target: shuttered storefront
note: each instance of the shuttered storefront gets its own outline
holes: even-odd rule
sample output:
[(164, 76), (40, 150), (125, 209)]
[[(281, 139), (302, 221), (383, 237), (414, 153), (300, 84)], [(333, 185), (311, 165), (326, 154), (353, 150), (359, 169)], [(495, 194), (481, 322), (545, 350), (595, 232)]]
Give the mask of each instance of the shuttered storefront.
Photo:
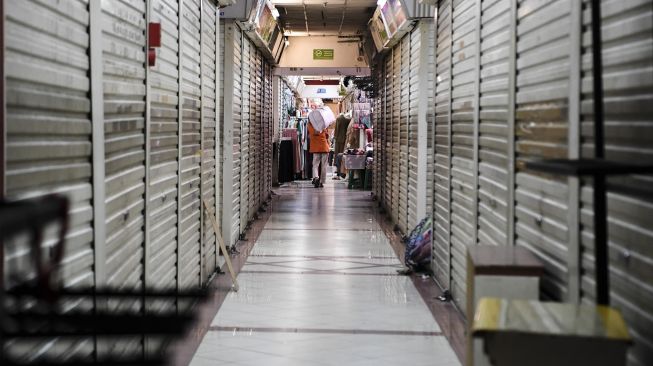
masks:
[(392, 125), (392, 107), (393, 85), (393, 73), (392, 50), (385, 55), (385, 64), (383, 76), (384, 80), (383, 106), (384, 132), (385, 143), (383, 146), (386, 156), (386, 163), (384, 180), (385, 180), (384, 196), (385, 200), (385, 207), (390, 216), (394, 218), (392, 208), (395, 201), (393, 186), (393, 167), (395, 156), (393, 143), (394, 139)]
[(508, 116), (509, 60), (511, 29), (510, 24), (510, 0), (491, 1), (483, 0), (482, 4), (480, 58), (481, 65), (480, 78), (480, 92), (478, 174), (478, 239), (480, 245), (504, 245), (508, 243), (508, 195), (509, 169)]
[[(90, 22), (88, 1), (44, 2), (9, 0), (4, 2), (4, 50), (6, 118), (3, 122), (6, 134), (6, 156), (5, 184), (7, 198), (26, 198), (54, 192), (67, 196), (70, 202), (68, 229), (61, 273), (64, 287), (92, 286), (94, 282), (93, 221), (92, 152), (92, 134), (90, 88), (90, 38), (87, 32)], [(5, 349), (6, 354), (23, 355), (47, 354), (56, 358), (71, 348), (84, 357), (93, 353), (93, 341), (67, 338), (55, 340), (32, 340), (8, 343)], [(27, 240), (4, 241), (4, 272), (19, 271), (27, 276), (35, 276)], [(47, 230), (44, 234), (43, 246), (51, 247), (56, 241), (56, 230)], [(81, 304), (68, 303), (71, 310), (77, 310)], [(5, 274), (5, 286), (14, 285)]]
[(451, 51), (452, 62), (451, 67), (451, 112), (450, 116), (451, 132), (450, 170), (451, 198), (450, 222), (451, 268), (452, 283), (451, 288), (453, 298), (459, 304), (465, 304), (466, 274), (466, 253), (468, 246), (475, 245), (474, 238), (474, 218), (475, 212), (473, 199), (475, 190), (474, 183), (474, 134), (474, 86), (476, 75), (475, 70), (476, 60), (475, 49), (476, 45), (475, 12), (475, 0), (453, 3)]
[(200, 261), (201, 203), (200, 198), (201, 160), (201, 82), (201, 60), (200, 17), (201, 11), (200, 0), (185, 0), (181, 9), (181, 90), (181, 142), (180, 183), (180, 217), (179, 244), (180, 259), (179, 268), (179, 286), (183, 288), (199, 287), (200, 283)]
[(177, 280), (177, 226), (178, 164), (179, 70), (179, 18), (177, 2), (170, 0), (157, 0), (152, 2), (152, 21), (161, 22), (162, 37), (171, 41), (162, 43), (156, 65), (150, 69), (149, 79), (150, 89), (150, 137), (149, 198), (148, 207), (150, 224), (149, 229), (149, 237), (150, 243), (146, 277), (148, 286), (167, 289), (176, 288)]
[[(653, 120), (653, 38), (653, 4), (649, 1), (603, 1), (602, 13), (603, 61), (603, 78), (605, 94), (605, 151), (607, 159), (624, 162), (636, 161), (653, 162)], [(635, 340), (629, 354), (629, 365), (643, 366), (650, 364), (653, 359), (653, 290), (651, 280), (653, 276), (653, 252), (650, 245), (653, 241), (653, 228), (651, 224), (653, 213), (653, 182), (651, 176), (625, 176), (608, 179), (608, 227), (610, 266), (611, 304), (621, 310)], [(583, 1), (581, 14), (583, 27), (581, 65), (582, 72), (580, 110), (580, 152), (583, 157), (593, 157), (593, 108), (591, 46), (591, 20), (589, 2)], [(580, 290), (582, 302), (593, 303), (595, 298), (592, 187), (590, 180), (582, 183), (580, 194), (581, 286)]]
[(451, 185), (450, 178), (451, 152), (451, 127), (450, 123), (451, 107), (450, 97), (451, 93), (451, 68), (452, 56), (451, 33), (452, 29), (451, 0), (440, 2), (438, 9), (438, 15), (436, 29), (436, 85), (435, 108), (435, 160), (433, 218), (434, 216), (434, 274), (443, 287), (448, 288), (451, 284), (451, 257), (450, 234)]
[[(213, 213), (215, 211), (217, 194), (216, 189), (216, 180), (219, 176), (216, 166), (216, 118), (217, 114), (216, 107), (216, 89), (217, 85), (216, 64), (217, 57), (216, 48), (216, 7), (212, 0), (202, 0), (202, 30), (201, 34), (202, 50), (201, 54), (202, 60), (202, 97), (201, 158), (201, 193), (202, 199)], [(203, 284), (216, 269), (216, 254), (217, 242), (211, 219), (207, 214), (203, 202), (201, 204), (203, 232), (202, 249), (202, 273), (201, 278)]]

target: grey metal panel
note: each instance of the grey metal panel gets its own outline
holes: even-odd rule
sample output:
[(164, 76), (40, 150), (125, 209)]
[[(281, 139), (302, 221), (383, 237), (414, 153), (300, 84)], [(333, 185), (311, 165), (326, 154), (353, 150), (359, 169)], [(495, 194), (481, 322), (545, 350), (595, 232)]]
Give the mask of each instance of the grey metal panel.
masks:
[(451, 290), (454, 301), (464, 310), (466, 302), (466, 255), (467, 247), (474, 245), (473, 236), (474, 208), (475, 204), (473, 200), (474, 184), (473, 174), (474, 169), (473, 154), (474, 139), (473, 130), (475, 100), (474, 86), (476, 74), (476, 39), (475, 18), (476, 14), (475, 1), (465, 1), (453, 3), (453, 18), (451, 98), (451, 203), (451, 240), (452, 254), (451, 265), (452, 281)]
[[(605, 146), (606, 158), (618, 161), (653, 161), (653, 78), (653, 3), (643, 0), (602, 2), (603, 78), (605, 94)], [(651, 176), (626, 176), (608, 180), (608, 227), (610, 267), (611, 305), (621, 310), (635, 342), (629, 353), (629, 365), (643, 366), (653, 363), (653, 252), (651, 248), (653, 237), (653, 183)], [(593, 158), (593, 124), (591, 40), (590, 26), (591, 22), (589, 2), (584, 0), (582, 45), (581, 118), (581, 156)], [(581, 239), (582, 266), (581, 301), (593, 303), (595, 298), (594, 278), (592, 189), (591, 180), (581, 184)]]
[(434, 226), (434, 274), (443, 287), (448, 288), (450, 284), (450, 264), (451, 260), (450, 253), (449, 211), (451, 206), (450, 199), (450, 159), (449, 118), (451, 75), (451, 1), (444, 1), (439, 4), (438, 13), (436, 39), (436, 85), (435, 108), (435, 122), (434, 137), (435, 159), (433, 216)]
[[(425, 65), (420, 65), (421, 45), (421, 33), (418, 26), (413, 31), (406, 35), (406, 37), (410, 43), (409, 56), (409, 73), (408, 90), (409, 94), (408, 103), (408, 142), (407, 146), (408, 150), (408, 219), (407, 223), (409, 230), (415, 226), (421, 218), (418, 215), (418, 206), (420, 203), (418, 196), (418, 182), (420, 178), (418, 175), (419, 155), (419, 130), (418, 125), (419, 113), (419, 109), (427, 107), (420, 105), (420, 72)], [(428, 91), (421, 91), (425, 93)]]
[[(93, 250), (91, 166), (91, 140), (89, 60), (89, 38), (87, 32), (89, 24), (88, 1), (73, 1), (62, 4), (44, 4), (17, 0), (5, 2), (6, 22), (5, 26), (6, 118), (6, 194), (12, 198), (36, 196), (56, 191), (68, 196), (71, 202), (71, 226), (67, 235), (67, 249), (64, 260), (64, 286), (86, 286), (94, 284), (93, 271), (94, 261)], [(25, 268), (29, 263), (23, 242), (7, 246), (4, 254), (7, 268)], [(53, 233), (48, 233), (44, 245), (53, 245)], [(56, 24), (45, 19), (57, 19)]]
[(241, 153), (240, 186), (240, 232), (244, 233), (248, 224), (250, 212), (249, 208), (250, 192), (249, 182), (250, 168), (250, 128), (252, 121), (252, 103), (254, 98), (251, 93), (252, 87), (252, 53), (255, 49), (249, 38), (243, 35), (242, 46), (243, 53), (242, 56), (242, 96), (243, 100), (242, 109), (242, 123), (240, 127), (240, 149)]
[(201, 148), (201, 81), (200, 4), (199, 0), (186, 0), (180, 10), (182, 30), (180, 37), (181, 41), (181, 57), (182, 85), (181, 105), (182, 111), (181, 134), (182, 139), (181, 152), (181, 185), (180, 189), (181, 215), (179, 244), (180, 256), (179, 264), (180, 270), (179, 284), (180, 288), (189, 288), (201, 286), (200, 234), (201, 212), (200, 190)]
[(150, 193), (149, 212), (151, 222), (150, 231), (150, 254), (147, 270), (150, 281), (147, 285), (156, 288), (176, 288), (177, 207), (178, 179), (178, 117), (179, 113), (178, 82), (179, 47), (178, 22), (179, 18), (177, 2), (170, 0), (153, 0), (152, 5), (152, 21), (161, 23), (163, 37), (166, 41), (159, 50), (156, 65), (150, 69), (150, 146), (150, 180), (149, 189)]
[(115, 1), (102, 3), (103, 18), (104, 78), (104, 107), (106, 194), (106, 209), (107, 285), (125, 288), (138, 288), (142, 283), (142, 269), (144, 238), (144, 212), (145, 140), (144, 132), (145, 96), (145, 1)]
[[(215, 208), (217, 195), (216, 188), (216, 119), (217, 115), (216, 106), (216, 91), (217, 85), (216, 64), (217, 60), (216, 39), (216, 17), (217, 11), (215, 3), (210, 0), (202, 0), (202, 79), (202, 161), (201, 166), (202, 176), (201, 180), (202, 188), (201, 192), (202, 198), (210, 208)], [(216, 254), (217, 242), (211, 219), (206, 213), (205, 208), (201, 207), (204, 216), (203, 221), (202, 256), (202, 280), (206, 281), (216, 269)]]
[(483, 0), (482, 4), (481, 28), (480, 81), (478, 157), (478, 237), (480, 245), (507, 245), (507, 223), (508, 197), (507, 186), (509, 170), (508, 163), (508, 82), (509, 70), (508, 57), (510, 50), (510, 0)]
[(250, 61), (251, 65), (250, 70), (251, 83), (250, 96), (250, 120), (249, 139), (250, 143), (249, 156), (249, 189), (249, 194), (248, 221), (252, 220), (258, 208), (258, 202), (260, 195), (258, 189), (258, 183), (261, 177), (262, 173), (259, 166), (261, 155), (259, 143), (259, 134), (261, 130), (261, 122), (262, 118), (261, 107), (261, 98), (262, 82), (261, 75), (262, 69), (260, 52), (257, 50), (252, 42), (252, 49)]
[(567, 113), (569, 78), (569, 56), (570, 0), (560, 0), (535, 4), (520, 0), (518, 9), (516, 78), (515, 147), (516, 161), (515, 220), (516, 245), (524, 246), (536, 253), (545, 264), (546, 275), (541, 283), (545, 298), (562, 299), (567, 297), (567, 262), (568, 250), (567, 246), (568, 232), (567, 221), (568, 191), (567, 182), (559, 177), (544, 177), (519, 170), (524, 161), (531, 158), (567, 158)]
[(224, 143), (231, 143), (233, 156), (232, 181), (232, 202), (231, 221), (231, 233), (230, 242), (232, 245), (236, 243), (241, 229), (240, 221), (241, 213), (241, 167), (243, 154), (241, 146), (241, 127), (247, 110), (244, 108), (245, 100), (248, 96), (243, 87), (243, 66), (245, 62), (243, 59), (243, 36), (238, 26), (230, 23), (228, 32), (232, 33), (234, 45), (233, 46), (233, 98), (232, 109), (233, 127), (232, 142), (226, 141)]
[[(90, 62), (90, 38), (88, 34), (90, 18), (88, 1), (73, 1), (57, 3), (12, 0), (4, 2), (4, 51), (6, 118), (2, 122), (6, 135), (5, 156), (6, 169), (1, 179), (5, 180), (7, 198), (27, 198), (55, 192), (65, 195), (70, 200), (69, 223), (62, 272), (63, 285), (67, 287), (92, 286), (94, 282), (93, 222), (92, 145)], [(19, 356), (42, 354), (57, 357), (67, 350), (74, 350), (75, 356), (85, 357), (93, 353), (93, 344), (90, 340), (68, 339), (28, 340), (19, 346), (12, 344), (4, 350)], [(28, 277), (35, 275), (27, 270), (33, 268), (26, 241), (18, 239), (4, 243), (4, 270), (23, 270)], [(56, 231), (47, 229), (43, 242), (44, 247), (50, 247), (55, 243)], [(86, 304), (68, 304), (73, 311)], [(5, 276), (3, 286), (12, 286), (10, 279)]]
[(399, 185), (399, 208), (400, 214), (398, 222), (400, 230), (407, 235), (410, 228), (408, 223), (409, 219), (408, 189), (410, 184), (409, 179), (409, 112), (410, 102), (409, 97), (410, 75), (410, 34), (406, 34), (398, 45), (400, 57), (400, 73), (397, 75), (400, 80), (400, 95), (398, 112), (399, 132), (399, 145), (400, 159), (399, 170), (400, 174)]
[(384, 205), (392, 218), (392, 207), (394, 198), (394, 194), (392, 185), (393, 177), (393, 163), (395, 156), (393, 146), (392, 113), (392, 94), (393, 75), (392, 50), (385, 56), (384, 79), (384, 134), (386, 139), (383, 147), (386, 151), (386, 159), (385, 190), (385, 196)]
[(401, 182), (403, 178), (401, 174), (402, 159), (401, 146), (401, 116), (400, 112), (401, 104), (401, 42), (393, 48), (392, 57), (393, 68), (392, 79), (392, 99), (391, 103), (392, 143), (392, 148), (394, 156), (392, 164), (393, 173), (392, 178), (393, 195), (392, 210), (394, 222), (398, 225), (400, 230), (405, 234), (405, 227), (402, 227), (403, 220), (402, 219), (405, 211), (402, 206), (406, 205), (405, 195), (402, 195), (401, 186)]

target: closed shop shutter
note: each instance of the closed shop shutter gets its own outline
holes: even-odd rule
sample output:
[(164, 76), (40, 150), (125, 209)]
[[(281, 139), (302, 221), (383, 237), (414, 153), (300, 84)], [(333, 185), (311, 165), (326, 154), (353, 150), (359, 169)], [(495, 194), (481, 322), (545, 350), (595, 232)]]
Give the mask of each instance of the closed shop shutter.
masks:
[(232, 151), (233, 155), (233, 164), (231, 184), (232, 199), (231, 206), (230, 233), (230, 238), (225, 238), (231, 245), (235, 244), (240, 233), (241, 201), (241, 170), (244, 153), (241, 144), (241, 127), (245, 117), (248, 113), (248, 109), (245, 108), (246, 98), (248, 101), (248, 95), (243, 83), (243, 41), (242, 34), (237, 25), (231, 23), (228, 27), (228, 35), (227, 39), (233, 39), (233, 89), (232, 118), (233, 128), (230, 142), (225, 141), (225, 143), (230, 143), (233, 147)]
[[(26, 198), (54, 192), (67, 196), (70, 202), (69, 225), (61, 273), (64, 287), (92, 286), (94, 281), (93, 228), (91, 143), (92, 135), (89, 69), (89, 1), (42, 2), (10, 0), (4, 2), (5, 20), (4, 24), (6, 88), (6, 119), (4, 123), (6, 134), (6, 193), (8, 198)], [(71, 338), (34, 344), (33, 354), (47, 354), (55, 357), (71, 349), (79, 356), (87, 356), (93, 353), (93, 341), (84, 343)], [(22, 241), (4, 242), (4, 271), (26, 270), (34, 265), (27, 253), (28, 244)], [(25, 352), (27, 348), (13, 344), (4, 349), (8, 353)], [(48, 247), (54, 242), (55, 232), (46, 232), (43, 244)], [(75, 304), (71, 304), (71, 311), (78, 308)]]
[(436, 277), (445, 288), (449, 287), (450, 281), (451, 248), (449, 242), (450, 230), (449, 226), (450, 192), (450, 130), (451, 60), (451, 0), (441, 1), (438, 8), (437, 31), (436, 71), (435, 128), (435, 163), (434, 186), (434, 255), (435, 259), (434, 270)]
[(410, 35), (405, 35), (399, 45), (400, 63), (400, 72), (397, 76), (400, 80), (399, 89), (400, 96), (398, 109), (399, 135), (399, 147), (400, 157), (399, 172), (400, 176), (399, 183), (399, 225), (401, 230), (404, 234), (408, 234), (409, 229), (408, 224), (408, 212), (409, 162), (408, 150), (409, 148), (409, 110), (410, 102), (409, 97), (410, 75)]
[(384, 194), (385, 178), (385, 166), (387, 153), (385, 147), (381, 145), (385, 142), (384, 106), (383, 102), (385, 97), (384, 83), (385, 79), (384, 74), (384, 65), (382, 59), (374, 71), (373, 75), (374, 79), (376, 97), (374, 99), (373, 127), (374, 127), (374, 173), (373, 181), (375, 198), (382, 203), (385, 198)]
[(474, 219), (474, 209), (473, 194), (475, 187), (472, 173), (474, 169), (473, 155), (474, 89), (476, 59), (475, 55), (476, 45), (476, 34), (474, 18), (476, 1), (465, 1), (453, 4), (453, 18), (451, 98), (451, 229), (450, 237), (451, 249), (451, 266), (452, 282), (451, 289), (454, 300), (464, 309), (466, 299), (465, 295), (466, 283), (466, 255), (467, 247), (474, 245), (472, 234), (477, 228), (473, 227)]
[(200, 0), (186, 0), (181, 10), (181, 38), (182, 94), (181, 98), (182, 112), (181, 131), (182, 139), (181, 154), (180, 191), (181, 213), (179, 247), (180, 253), (179, 287), (187, 288), (200, 286), (200, 223), (201, 203), (200, 199), (201, 139), (201, 71), (200, 15), (201, 13)]
[(425, 23), (426, 30), (420, 35), (420, 49), (425, 55), (428, 65), (423, 65), (426, 69), (427, 80), (426, 85), (426, 115), (427, 135), (426, 139), (427, 143), (427, 153), (426, 198), (426, 215), (432, 216), (434, 209), (434, 196), (435, 194), (433, 177), (435, 173), (435, 143), (434, 139), (435, 121), (435, 100), (436, 94), (435, 90), (436, 82), (436, 63), (435, 53), (436, 25), (434, 21), (429, 21)]
[(262, 86), (261, 73), (262, 69), (260, 52), (254, 48), (252, 43), (252, 50), (251, 85), (252, 87), (250, 92), (251, 100), (251, 105), (250, 144), (250, 152), (249, 169), (252, 173), (249, 177), (249, 190), (250, 194), (249, 201), (249, 213), (248, 220), (252, 220), (258, 208), (259, 193), (258, 184), (261, 177), (261, 172), (259, 164), (261, 153), (259, 143), (259, 136), (261, 129), (261, 121), (262, 117), (261, 108), (261, 94)]
[[(605, 153), (608, 160), (627, 162), (635, 161), (648, 162), (653, 161), (653, 75), (653, 4), (647, 0), (627, 1), (602, 1), (603, 78), (605, 95)], [(653, 215), (653, 182), (651, 176), (625, 176), (608, 179), (608, 230), (610, 267), (611, 305), (621, 310), (635, 341), (629, 352), (629, 365), (642, 366), (651, 364), (653, 357), (653, 289), (651, 282), (653, 275), (653, 252), (650, 247), (653, 242), (653, 229), (651, 222)], [(581, 156), (589, 158), (594, 157), (593, 134), (593, 108), (591, 20), (589, 1), (584, 1), (583, 12), (582, 60), (581, 109)], [(593, 195), (591, 180), (582, 185), (581, 196), (581, 298), (583, 302), (593, 303), (595, 298)]]
[(418, 113), (421, 108), (427, 108), (419, 105), (420, 87), (420, 72), (422, 65), (420, 65), (421, 39), (421, 34), (418, 27), (406, 36), (406, 38), (410, 45), (409, 54), (409, 100), (407, 104), (409, 108), (408, 113), (408, 152), (409, 158), (408, 173), (408, 232), (418, 223), (421, 218), (417, 217), (418, 211), (418, 162), (419, 158), (418, 145), (419, 138), (418, 127)]
[[(202, 198), (213, 211), (216, 205), (216, 96), (216, 6), (212, 0), (202, 0), (202, 65), (202, 147), (201, 151), (202, 157), (201, 167), (202, 171), (201, 186)], [(202, 263), (202, 281), (206, 281), (214, 271), (216, 267), (216, 252), (217, 242), (211, 219), (206, 213), (205, 207), (201, 206), (201, 210), (204, 216), (203, 220)]]
[[(272, 175), (273, 135), (274, 131), (273, 126), (273, 108), (263, 108), (265, 115), (265, 128), (263, 132), (264, 152), (265, 163), (264, 165), (265, 179), (262, 186), (261, 201), (266, 201), (269, 197), (272, 185)], [(272, 85), (273, 81), (272, 72), (272, 68), (270, 64), (266, 62), (265, 65), (264, 90), (265, 94), (264, 99), (266, 101), (272, 101), (273, 97)]]
[(103, 78), (104, 100), (106, 220), (107, 285), (130, 289), (138, 288), (142, 285), (144, 244), (144, 230), (145, 124), (145, 96), (146, 92), (145, 79), (145, 1), (114, 1), (102, 3), (103, 33)]
[(218, 139), (216, 168), (217, 180), (217, 202), (216, 219), (223, 239), (226, 243), (229, 238), (224, 237), (224, 232), (222, 224), (222, 218), (224, 207), (224, 200), (223, 196), (224, 190), (223, 186), (224, 162), (224, 151), (225, 141), (223, 127), (225, 122), (224, 117), (224, 102), (225, 92), (224, 88), (225, 60), (225, 25), (223, 21), (219, 21), (219, 38), (218, 63), (219, 75), (218, 94), (217, 127), (217, 131)]
[(482, 5), (480, 95), (478, 184), (478, 237), (480, 245), (503, 245), (508, 244), (507, 232), (508, 228), (508, 177), (509, 173), (508, 158), (508, 123), (509, 58), (511, 33), (510, 24), (510, 0), (491, 1), (483, 0)]
[(178, 159), (179, 73), (178, 68), (179, 60), (178, 3), (171, 0), (155, 0), (152, 4), (152, 21), (161, 23), (163, 38), (167, 40), (159, 50), (156, 66), (150, 68), (149, 82), (150, 86), (150, 187), (150, 200), (148, 204), (150, 227), (150, 248), (147, 269), (148, 286), (170, 289), (176, 288), (177, 266), (176, 260), (177, 242), (177, 204), (178, 182)]
[(393, 63), (391, 76), (392, 78), (392, 99), (391, 110), (392, 132), (393, 139), (392, 140), (393, 160), (392, 164), (393, 168), (392, 180), (393, 200), (391, 205), (392, 209), (392, 217), (399, 227), (399, 229), (405, 232), (405, 230), (402, 226), (402, 218), (401, 213), (406, 211), (400, 209), (401, 205), (405, 205), (405, 200), (402, 201), (401, 188), (401, 181), (403, 177), (401, 175), (401, 153), (400, 130), (401, 86), (401, 43), (393, 48), (392, 57), (392, 63)]
[[(105, 181), (106, 283), (110, 288), (137, 289), (143, 286), (145, 186), (145, 100), (146, 93), (145, 74), (145, 54), (146, 38), (145, 1), (114, 1), (102, 3), (102, 25), (104, 112), (105, 154)], [(133, 352), (141, 347), (140, 337), (126, 337), (106, 345), (115, 352)], [(113, 310), (140, 308), (139, 300), (113, 300), (107, 305)]]
[(249, 161), (251, 153), (250, 138), (249, 136), (253, 110), (252, 102), (254, 98), (251, 93), (252, 87), (252, 57), (251, 53), (255, 52), (249, 39), (244, 37), (242, 43), (243, 54), (242, 61), (242, 90), (243, 100), (242, 115), (243, 117), (240, 136), (241, 140), (241, 162), (240, 179), (241, 183), (240, 206), (240, 229), (242, 234), (245, 231), (249, 220), (249, 201), (250, 197), (249, 182)]
[(393, 185), (393, 166), (394, 158), (393, 141), (392, 118), (392, 95), (393, 82), (392, 65), (393, 67), (392, 50), (385, 55), (385, 64), (383, 77), (384, 79), (384, 96), (383, 111), (385, 144), (383, 147), (386, 152), (385, 173), (384, 180), (385, 187), (384, 191), (385, 203), (385, 207), (392, 218), (394, 213), (392, 210), (394, 198)]
[(568, 190), (566, 178), (558, 176), (545, 176), (532, 174), (522, 169), (524, 160), (535, 158), (567, 158), (567, 116), (569, 85), (569, 54), (570, 0), (560, 0), (533, 4), (520, 1), (518, 10), (516, 78), (515, 149), (516, 158), (515, 225), (516, 244), (533, 250), (544, 263), (546, 274), (542, 282), (544, 296), (556, 299), (566, 298), (567, 284), (568, 229), (567, 224)]

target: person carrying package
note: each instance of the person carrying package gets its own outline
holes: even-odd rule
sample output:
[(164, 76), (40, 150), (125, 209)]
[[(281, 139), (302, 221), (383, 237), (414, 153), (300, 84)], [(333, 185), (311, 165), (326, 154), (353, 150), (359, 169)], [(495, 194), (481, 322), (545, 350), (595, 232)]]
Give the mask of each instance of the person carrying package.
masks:
[[(313, 124), (309, 123), (308, 126), (308, 131), (310, 138), (310, 152), (313, 156), (313, 163), (312, 167), (313, 178), (312, 183), (316, 188), (323, 187), (326, 180), (328, 157), (330, 149), (329, 137), (326, 129), (318, 131), (314, 128)], [(319, 175), (318, 172), (318, 167), (319, 169)]]

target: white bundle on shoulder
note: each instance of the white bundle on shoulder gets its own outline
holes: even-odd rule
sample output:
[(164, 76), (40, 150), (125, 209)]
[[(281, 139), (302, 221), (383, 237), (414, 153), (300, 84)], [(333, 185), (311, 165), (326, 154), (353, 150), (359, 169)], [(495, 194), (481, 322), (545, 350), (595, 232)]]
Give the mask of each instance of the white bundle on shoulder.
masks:
[(328, 106), (324, 106), (311, 111), (308, 115), (309, 120), (313, 127), (317, 132), (321, 132), (327, 128), (334, 123), (336, 119), (334, 114)]

